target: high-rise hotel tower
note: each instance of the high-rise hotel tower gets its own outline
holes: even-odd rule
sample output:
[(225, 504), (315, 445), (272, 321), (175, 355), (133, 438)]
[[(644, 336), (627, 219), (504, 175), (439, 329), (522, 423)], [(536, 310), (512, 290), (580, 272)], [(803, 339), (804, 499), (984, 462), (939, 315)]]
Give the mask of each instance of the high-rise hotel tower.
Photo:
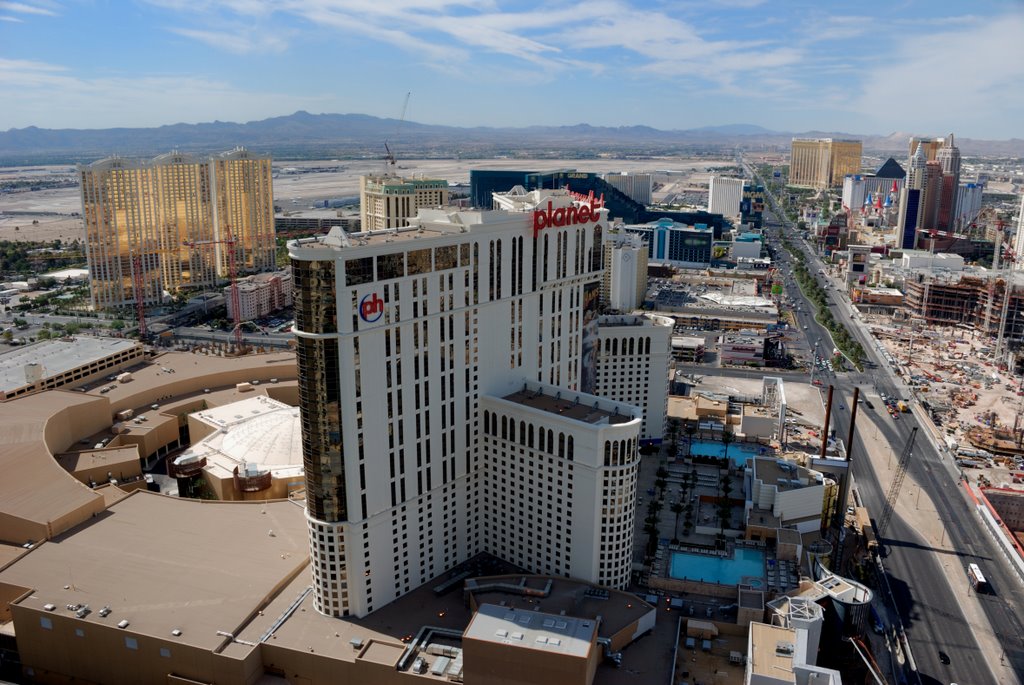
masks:
[(628, 583), (631, 564), (641, 413), (635, 406), (590, 395), (597, 366), (597, 304), (603, 270), (602, 236), (608, 229), (608, 213), (596, 200), (559, 190), (523, 191), (494, 196), (499, 211), (422, 210), (409, 227), (346, 235), (336, 228), (328, 236), (291, 242), (307, 507), (316, 607), (328, 616), (365, 615), (484, 550), (536, 573), (573, 577), (620, 589)]
[(275, 269), (275, 245), (270, 157), (254, 156), (241, 148), (202, 159), (175, 151), (143, 162), (114, 157), (79, 167), (92, 307), (103, 310), (132, 306), (136, 300), (136, 288), (140, 288), (144, 305), (158, 304), (165, 293), (187, 288), (209, 288), (229, 275), (229, 239), (233, 239), (236, 267), (240, 273), (267, 271)]

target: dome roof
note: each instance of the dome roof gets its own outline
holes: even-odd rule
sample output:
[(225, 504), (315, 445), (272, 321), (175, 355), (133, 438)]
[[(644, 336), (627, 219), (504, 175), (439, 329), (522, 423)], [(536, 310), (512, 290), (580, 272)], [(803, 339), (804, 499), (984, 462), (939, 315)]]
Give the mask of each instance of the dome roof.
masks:
[(267, 467), (302, 465), (302, 452), (299, 410), (295, 406), (261, 415), (252, 417), (231, 426), (227, 429), (219, 448), (222, 453), (235, 460)]

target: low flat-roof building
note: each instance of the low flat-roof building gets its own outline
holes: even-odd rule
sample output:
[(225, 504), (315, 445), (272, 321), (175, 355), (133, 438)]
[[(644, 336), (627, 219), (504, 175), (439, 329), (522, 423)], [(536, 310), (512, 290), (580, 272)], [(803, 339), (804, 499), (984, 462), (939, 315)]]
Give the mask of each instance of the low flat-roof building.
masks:
[(748, 640), (748, 650), (744, 685), (795, 685), (799, 683), (814, 683), (818, 685), (842, 685), (841, 674), (837, 671), (816, 666), (816, 655), (808, 651), (808, 630), (801, 628), (789, 628), (759, 623), (751, 623)]
[(144, 349), (141, 343), (133, 340), (83, 336), (47, 340), (0, 354), (0, 402), (44, 390), (87, 383), (99, 376), (113, 373), (140, 361), (144, 356)]
[(472, 682), (484, 682), (499, 685), (590, 685), (600, 659), (600, 649), (597, 643), (597, 621), (521, 609), (512, 609), (491, 604), (483, 604), (478, 609), (463, 636), (466, 652), (465, 677)]
[[(754, 468), (748, 473), (750, 498), (747, 503), (747, 530), (749, 537), (753, 535), (775, 537), (774, 528), (792, 527), (804, 534), (820, 528), (825, 502), (826, 490), (824, 476), (820, 473), (781, 459), (765, 457), (755, 457), (746, 463)], [(767, 514), (767, 518), (758, 515)]]
[(107, 448), (97, 444), (96, 448), (62, 453), (55, 456), (56, 461), (80, 482), (94, 488), (98, 485), (109, 482), (127, 490), (132, 490), (146, 487), (139, 457), (138, 449), (135, 445)]

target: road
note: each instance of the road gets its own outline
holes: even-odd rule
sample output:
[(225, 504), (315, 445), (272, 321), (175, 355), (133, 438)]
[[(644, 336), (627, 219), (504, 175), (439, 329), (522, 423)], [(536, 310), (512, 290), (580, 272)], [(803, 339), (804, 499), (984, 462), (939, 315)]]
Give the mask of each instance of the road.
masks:
[[(945, 556), (896, 513), (886, 532), (886, 554), (884, 562), (922, 683), (949, 683), (1020, 682), (999, 661), (1004, 660), (1016, 674), (1024, 673), (1024, 627), (1017, 617), (1024, 606), (1021, 579), (1004, 559), (958, 482), (958, 473), (950, 459), (941, 457), (925, 427), (920, 427), (907, 474), (931, 496), (955, 556)], [(871, 397), (880, 391), (890, 396), (906, 397), (906, 391), (876, 351), (876, 345), (851, 317), (851, 305), (833, 289), (831, 299), (841, 301), (832, 308), (834, 316), (861, 342), (869, 362), (877, 366), (864, 372), (842, 373), (830, 381), (836, 386), (832, 426), (844, 441), (849, 432), (851, 391), (858, 386)], [(959, 565), (966, 584), (966, 565), (972, 562), (979, 563), (992, 583), (994, 592), (977, 597), (1004, 654), (983, 653), (944, 573), (943, 564)], [(882, 511), (889, 479), (881, 480), (864, 457), (862, 442), (855, 436), (852, 448), (853, 472), (863, 504), (876, 516)], [(896, 421), (883, 414), (883, 435), (898, 456), (918, 420), (911, 414), (904, 414)], [(812, 319), (812, 305), (800, 294), (804, 312), (797, 315), (802, 330), (806, 332), (809, 344), (831, 353), (829, 334)], [(797, 243), (795, 233), (786, 227), (788, 238), (805, 252), (808, 268), (817, 273), (823, 266), (804, 241)], [(783, 224), (766, 208), (770, 235)], [(951, 663), (943, 665), (940, 652), (947, 654)], [(884, 411), (880, 402), (874, 402), (877, 411)], [(871, 411), (860, 405), (860, 411)]]

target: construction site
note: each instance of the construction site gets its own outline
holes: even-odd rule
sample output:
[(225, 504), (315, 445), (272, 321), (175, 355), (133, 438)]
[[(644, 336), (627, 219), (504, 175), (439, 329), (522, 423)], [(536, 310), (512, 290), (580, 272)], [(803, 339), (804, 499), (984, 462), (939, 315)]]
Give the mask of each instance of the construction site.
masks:
[(885, 358), (902, 376), (909, 389), (917, 394), (933, 423), (942, 434), (946, 449), (958, 458), (959, 465), (966, 468), (988, 469), (992, 472), (980, 479), (996, 483), (1022, 482), (1024, 477), (1018, 473), (1024, 460), (1024, 396), (1019, 377), (997, 367), (994, 341), (962, 325), (939, 328), (897, 327), (871, 323), (871, 331), (884, 351)]

